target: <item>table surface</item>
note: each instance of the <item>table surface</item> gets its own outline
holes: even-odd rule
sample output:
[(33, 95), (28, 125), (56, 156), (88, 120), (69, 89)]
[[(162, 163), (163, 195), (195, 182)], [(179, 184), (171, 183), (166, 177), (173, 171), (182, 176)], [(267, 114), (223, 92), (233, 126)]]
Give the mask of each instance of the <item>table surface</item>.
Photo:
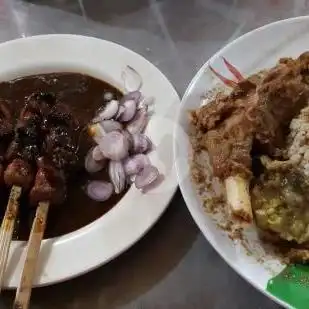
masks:
[[(156, 65), (169, 79), (181, 96), (192, 78), (202, 64), (221, 47), (242, 34), (267, 23), (285, 18), (308, 14), (309, 10), (309, 1), (302, 0), (142, 0), (31, 0), (20, 2), (9, 0), (0, 0), (0, 4), (6, 4), (6, 14), (0, 13), (0, 42), (19, 37), (50, 33), (71, 33), (95, 36), (119, 43), (139, 53)], [(90, 273), (76, 279), (57, 285), (33, 290), (31, 308), (57, 309), (132, 309), (194, 309), (272, 309), (280, 307), (257, 291), (235, 273), (218, 255), (203, 237), (190, 216), (179, 191), (178, 190), (167, 211), (151, 231), (137, 244), (114, 261)], [(13, 292), (5, 292), (0, 298), (0, 309), (12, 308)]]

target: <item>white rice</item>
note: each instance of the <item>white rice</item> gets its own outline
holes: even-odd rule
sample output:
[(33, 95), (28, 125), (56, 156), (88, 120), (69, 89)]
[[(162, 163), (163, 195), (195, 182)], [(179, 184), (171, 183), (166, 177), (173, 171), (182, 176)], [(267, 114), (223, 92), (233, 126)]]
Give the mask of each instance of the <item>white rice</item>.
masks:
[(291, 161), (295, 162), (301, 170), (306, 176), (309, 176), (309, 105), (303, 109), (298, 117), (293, 119), (290, 124), (290, 133), (288, 139), (288, 156)]

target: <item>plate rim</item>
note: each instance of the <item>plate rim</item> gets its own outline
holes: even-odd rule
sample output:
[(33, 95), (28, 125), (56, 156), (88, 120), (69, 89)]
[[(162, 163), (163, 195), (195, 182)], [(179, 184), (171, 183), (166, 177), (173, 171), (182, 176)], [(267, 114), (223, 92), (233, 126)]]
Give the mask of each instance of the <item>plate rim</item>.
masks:
[[(117, 49), (138, 62), (155, 74), (157, 79), (164, 83), (165, 89), (168, 89), (173, 105), (180, 104), (180, 99), (178, 94), (171, 82), (167, 78), (155, 65), (141, 55), (132, 50), (117, 43), (91, 36), (87, 36), (74, 34), (43, 34), (20, 38), (4, 42), (0, 44), (0, 50), (9, 46), (14, 46), (14, 44), (35, 44), (40, 43), (45, 40), (73, 40), (80, 41), (86, 46), (90, 41), (99, 44), (103, 44)], [(175, 172), (168, 180), (172, 183), (168, 193), (164, 197), (164, 202), (157, 208), (160, 208), (156, 215), (152, 217), (144, 228), (138, 232), (138, 237), (133, 238), (122, 246), (121, 244), (121, 249), (100, 262), (92, 265), (85, 263), (84, 267), (77, 272), (73, 273), (68, 273), (64, 276), (60, 275), (58, 278), (46, 281), (46, 277), (39, 273), (33, 287), (39, 287), (59, 283), (71, 279), (89, 272), (103, 265), (116, 258), (135, 244), (153, 227), (163, 214), (169, 205), (176, 192), (178, 184)], [(77, 230), (59, 237), (51, 238), (43, 240), (42, 246), (50, 244), (52, 246), (58, 243), (73, 241), (98, 225), (104, 216)], [(14, 288), (18, 285), (11, 282), (19, 282), (19, 274), (14, 273), (9, 279), (5, 277), (5, 288), (9, 289)], [(22, 254), (24, 255), (26, 242), (22, 241), (13, 241), (10, 251), (10, 259), (12, 255), (12, 251), (17, 248), (21, 247)], [(116, 204), (108, 213), (115, 212)], [(125, 196), (133, 190), (129, 189)], [(173, 149), (171, 144), (170, 150), (172, 153)], [(174, 122), (176, 115), (173, 115)], [(22, 74), (22, 76), (27, 76), (27, 74)], [(41, 272), (46, 271), (43, 268)], [(80, 73), (83, 73), (82, 68)], [(0, 76), (2, 74), (0, 69)], [(121, 200), (123, 202), (124, 196)]]
[[(309, 21), (309, 16), (304, 15), (296, 17), (278, 20), (254, 29), (244, 34), (225, 45), (209, 58), (200, 68), (188, 84), (185, 92), (181, 100), (180, 107), (177, 114), (177, 123), (179, 124), (187, 101), (194, 88), (198, 81), (204, 73), (210, 63), (216, 59), (232, 46), (237, 44), (254, 34), (264, 30), (270, 27), (301, 21)], [(257, 284), (243, 271), (224, 254), (224, 252), (209, 239), (208, 234), (204, 229), (204, 223), (199, 219), (199, 214), (195, 207), (191, 206), (190, 197), (185, 188), (180, 180), (181, 176), (181, 169), (176, 160), (176, 172), (180, 190), (185, 201), (185, 203), (192, 217), (205, 238), (227, 264), (240, 276), (257, 290), (275, 302), (286, 308), (290, 308), (288, 304), (282, 300), (273, 295), (265, 289), (263, 289)], [(175, 157), (178, 153), (176, 140), (178, 135), (180, 134), (178, 125), (174, 130), (174, 142), (173, 144)]]

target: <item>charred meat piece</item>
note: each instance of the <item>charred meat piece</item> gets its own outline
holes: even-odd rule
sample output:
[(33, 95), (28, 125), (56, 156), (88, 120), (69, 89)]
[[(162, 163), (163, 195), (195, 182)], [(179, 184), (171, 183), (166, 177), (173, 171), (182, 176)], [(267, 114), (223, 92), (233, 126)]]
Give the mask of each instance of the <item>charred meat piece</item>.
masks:
[(46, 153), (55, 166), (56, 167), (65, 171), (66, 173), (71, 171), (76, 165), (78, 160), (77, 155), (77, 143), (72, 138), (76, 136), (76, 132), (67, 127), (61, 126), (57, 126), (59, 127), (54, 127), (50, 128), (50, 132), (46, 137), (45, 141), (45, 145)]
[(78, 120), (75, 118), (68, 106), (61, 103), (58, 103), (53, 107), (48, 115), (47, 120), (49, 126), (58, 127), (56, 126), (64, 127), (62, 126), (69, 128), (74, 131), (74, 130), (78, 130), (79, 126)]
[(10, 161), (16, 158), (20, 158), (25, 160), (29, 162), (35, 162), (40, 153), (41, 147), (43, 140), (43, 134), (41, 124), (42, 123), (36, 115), (32, 115), (34, 116), (31, 118), (20, 120), (18, 122), (15, 129), (15, 136), (13, 140), (8, 148), (6, 155), (6, 160)]
[(72, 138), (72, 134), (71, 129), (63, 126), (54, 126), (56, 127), (51, 127), (49, 130), (49, 134), (46, 136), (45, 141), (45, 148), (47, 153), (52, 152), (54, 148), (61, 147), (67, 147), (72, 149), (76, 149), (76, 143), (73, 143)]
[(12, 113), (9, 106), (8, 102), (4, 100), (0, 99), (0, 133), (1, 143), (7, 143), (8, 141), (12, 139), (14, 131)]
[(50, 108), (55, 102), (55, 98), (51, 95), (43, 93), (35, 93), (28, 98), (26, 103), (20, 114), (20, 117), (16, 125), (14, 139), (8, 148), (6, 155), (6, 159), (9, 161), (18, 158), (34, 163), (40, 154), (44, 137), (44, 120)]
[(41, 119), (47, 116), (47, 115), (50, 111), (51, 107), (55, 105), (56, 103), (56, 98), (53, 94), (49, 93), (39, 92), (38, 93), (34, 93), (30, 96), (28, 97), (25, 105), (20, 115), (20, 119), (25, 119), (32, 118), (34, 114), (35, 115), (41, 118)]
[(34, 176), (34, 172), (30, 164), (25, 161), (26, 160), (18, 159), (14, 159), (7, 167), (4, 173), (4, 181), (6, 185), (10, 187), (14, 185), (19, 186), (26, 190), (30, 188), (31, 187)]
[(46, 133), (44, 143), (44, 158), (42, 157), (37, 161), (38, 169), (35, 180), (35, 184), (30, 193), (30, 200), (32, 205), (36, 205), (40, 202), (47, 201), (51, 204), (60, 204), (66, 199), (66, 178), (75, 167), (78, 161), (77, 150), (77, 143), (75, 142), (78, 131), (77, 122), (66, 105), (58, 104), (52, 108), (50, 113), (47, 118)]
[(63, 170), (65, 174), (70, 173), (75, 168), (78, 161), (77, 150), (78, 152), (78, 139), (79, 129), (78, 122), (73, 115), (67, 105), (59, 104), (55, 105), (48, 117), (48, 133), (45, 138), (44, 146), (46, 155), (49, 158), (56, 168)]
[(62, 172), (59, 170), (54, 168), (52, 164), (46, 162), (46, 160), (42, 158), (39, 158), (38, 163), (38, 170), (35, 177), (35, 181), (34, 185), (31, 190), (29, 196), (31, 205), (35, 206), (42, 201), (48, 201), (52, 204), (61, 204), (65, 200), (66, 196), (66, 186), (65, 179)]
[(76, 149), (73, 149), (69, 147), (58, 147), (53, 150), (53, 151), (51, 155), (51, 159), (54, 165), (59, 169), (63, 170), (65, 174), (69, 174), (71, 172), (75, 169), (78, 162), (78, 156), (76, 152)]

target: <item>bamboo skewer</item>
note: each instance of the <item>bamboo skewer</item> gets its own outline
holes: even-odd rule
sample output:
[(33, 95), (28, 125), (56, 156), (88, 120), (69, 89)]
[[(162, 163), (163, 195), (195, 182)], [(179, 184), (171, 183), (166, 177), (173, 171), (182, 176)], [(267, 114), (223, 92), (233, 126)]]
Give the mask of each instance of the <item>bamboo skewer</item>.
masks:
[(249, 190), (249, 181), (241, 176), (237, 175), (238, 176), (232, 176), (228, 177), (225, 181), (225, 187), (226, 191), (227, 201), (231, 209), (232, 214), (237, 217), (245, 221), (250, 223), (253, 221), (253, 217), (251, 205), (251, 200)]
[(49, 202), (40, 202), (36, 211), (35, 219), (34, 219), (28, 243), (25, 261), (19, 285), (17, 289), (14, 303), (13, 308), (16, 309), (27, 309), (29, 305), (34, 277), (36, 269), (37, 260), (39, 255), (41, 244), (45, 229), (46, 225), (48, 212), (49, 208)]
[(22, 190), (22, 188), (18, 186), (13, 186), (11, 190), (6, 210), (1, 226), (0, 235), (0, 292), (1, 292), (3, 285), (4, 276), (7, 263), (8, 256), (11, 243), (17, 215), (19, 206), (19, 200)]

